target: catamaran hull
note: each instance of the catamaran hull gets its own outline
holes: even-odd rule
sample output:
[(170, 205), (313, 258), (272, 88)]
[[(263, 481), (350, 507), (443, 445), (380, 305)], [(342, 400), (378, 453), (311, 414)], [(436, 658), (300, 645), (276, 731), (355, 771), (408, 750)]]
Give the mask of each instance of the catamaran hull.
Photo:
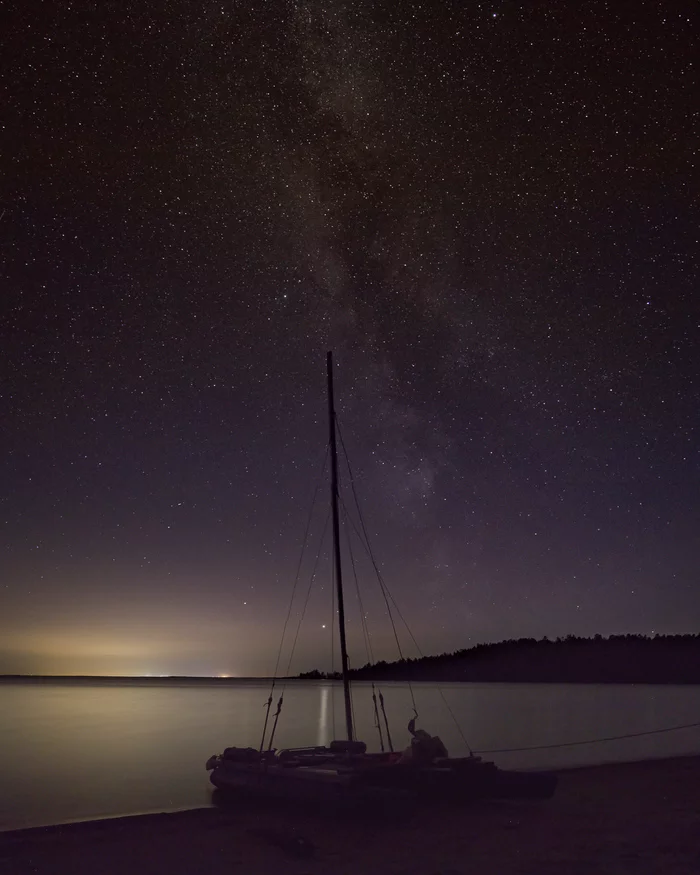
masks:
[(361, 804), (392, 801), (402, 797), (407, 799), (411, 797), (407, 790), (363, 783), (357, 780), (357, 775), (340, 774), (331, 770), (317, 770), (271, 767), (264, 769), (225, 763), (214, 768), (210, 775), (210, 781), (221, 793), (228, 796), (243, 793), (274, 799), (301, 803), (342, 804)]
[(524, 772), (499, 770), (493, 762), (484, 762), (477, 758), (466, 758), (462, 760), (444, 760), (440, 763), (423, 767), (407, 764), (396, 764), (386, 767), (369, 769), (358, 777), (361, 782), (407, 792), (423, 799), (434, 801), (467, 802), (488, 798), (551, 798), (556, 788), (558, 777), (551, 772)]
[(246, 791), (279, 799), (322, 802), (352, 802), (389, 801), (401, 799), (461, 803), (487, 798), (550, 799), (557, 786), (557, 776), (549, 772), (530, 772), (502, 771), (490, 763), (474, 763), (471, 767), (417, 768), (413, 766), (391, 765), (371, 766), (350, 771), (338, 771), (331, 769), (287, 768), (274, 765), (261, 768), (257, 765), (224, 762), (211, 769), (210, 782), (223, 793)]
[(524, 772), (499, 770), (494, 764), (478, 762), (469, 767), (454, 766), (418, 768), (398, 765), (384, 770), (371, 770), (364, 778), (367, 782), (411, 793), (421, 798), (433, 801), (466, 802), (489, 798), (514, 799), (549, 799), (554, 794), (559, 778), (552, 772)]

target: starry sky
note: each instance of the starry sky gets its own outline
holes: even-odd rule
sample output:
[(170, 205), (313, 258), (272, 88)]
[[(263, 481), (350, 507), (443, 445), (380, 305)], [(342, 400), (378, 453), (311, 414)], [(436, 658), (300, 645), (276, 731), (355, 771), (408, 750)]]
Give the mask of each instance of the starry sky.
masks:
[[(365, 521), (382, 575), (424, 652), (435, 653), (520, 636), (699, 632), (699, 381), (697, 7), (691, 2), (489, 3), (335, 0), (28, 3), (15, 4), (3, 36), (0, 261), (2, 373), (0, 410), (0, 673), (268, 675), (272, 672), (315, 489), (319, 489), (289, 628), (293, 631), (314, 578), (291, 671), (330, 667), (333, 610), (327, 507), (325, 355), (334, 350), (338, 415)], [(396, 658), (391, 630), (367, 559), (356, 541), (353, 552), (375, 658)], [(350, 662), (367, 662), (349, 553), (344, 539)]]

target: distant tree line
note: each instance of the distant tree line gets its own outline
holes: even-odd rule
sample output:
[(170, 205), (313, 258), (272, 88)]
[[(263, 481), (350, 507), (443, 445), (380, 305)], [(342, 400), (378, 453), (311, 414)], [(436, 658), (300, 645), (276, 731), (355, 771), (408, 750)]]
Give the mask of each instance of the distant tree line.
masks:
[[(657, 635), (650, 637), (644, 635), (628, 634), (583, 638), (571, 635), (556, 640), (527, 638), (511, 639), (496, 643), (482, 644), (450, 653), (392, 662), (382, 661), (351, 670), (350, 675), (353, 680), (386, 680), (490, 682), (635, 683), (700, 683), (700, 635)], [(339, 679), (340, 673), (324, 673), (316, 670), (300, 674), (303, 679)]]

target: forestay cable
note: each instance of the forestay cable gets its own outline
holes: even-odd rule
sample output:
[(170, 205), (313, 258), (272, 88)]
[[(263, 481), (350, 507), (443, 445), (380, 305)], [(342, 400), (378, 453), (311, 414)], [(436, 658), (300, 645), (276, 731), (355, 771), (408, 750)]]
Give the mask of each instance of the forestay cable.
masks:
[[(326, 444), (321, 468), (314, 491), (305, 529), (300, 556), (298, 562), (291, 595), (284, 623), (276, 660), (269, 697), (265, 705), (266, 710), (259, 752), (263, 750), (273, 696), (277, 680), (279, 668), (287, 627), (290, 619), (303, 561), (308, 542), (309, 533), (317, 496), (323, 481), (330, 448)], [(275, 717), (278, 718), (282, 703), (281, 699)]]

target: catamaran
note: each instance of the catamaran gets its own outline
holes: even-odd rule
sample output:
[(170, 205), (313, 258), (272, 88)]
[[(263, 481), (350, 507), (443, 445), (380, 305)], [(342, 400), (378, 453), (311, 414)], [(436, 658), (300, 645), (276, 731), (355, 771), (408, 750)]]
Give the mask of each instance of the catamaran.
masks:
[[(345, 722), (345, 737), (323, 745), (277, 749), (272, 746), (284, 700), (281, 695), (275, 713), (271, 715), (272, 691), (268, 697), (260, 748), (232, 746), (209, 758), (206, 764), (212, 784), (223, 793), (245, 789), (294, 801), (309, 798), (323, 801), (332, 799), (363, 800), (398, 796), (425, 800), (459, 802), (489, 797), (524, 798), (550, 798), (556, 789), (557, 776), (550, 772), (516, 771), (504, 770), (472, 753), (464, 757), (450, 757), (441, 739), (415, 727), (417, 711), (407, 725), (411, 743), (401, 751), (394, 750), (381, 692), (378, 705), (374, 684), (372, 690), (376, 726), (379, 731), (381, 752), (369, 752), (366, 744), (355, 736), (347, 645), (340, 537), (339, 489), (337, 425), (334, 396), (332, 352), (327, 352), (327, 383), (330, 465), (330, 491), (333, 544), (333, 560)], [(381, 730), (380, 709), (385, 722), (385, 734)], [(269, 737), (267, 730), (272, 715)]]

